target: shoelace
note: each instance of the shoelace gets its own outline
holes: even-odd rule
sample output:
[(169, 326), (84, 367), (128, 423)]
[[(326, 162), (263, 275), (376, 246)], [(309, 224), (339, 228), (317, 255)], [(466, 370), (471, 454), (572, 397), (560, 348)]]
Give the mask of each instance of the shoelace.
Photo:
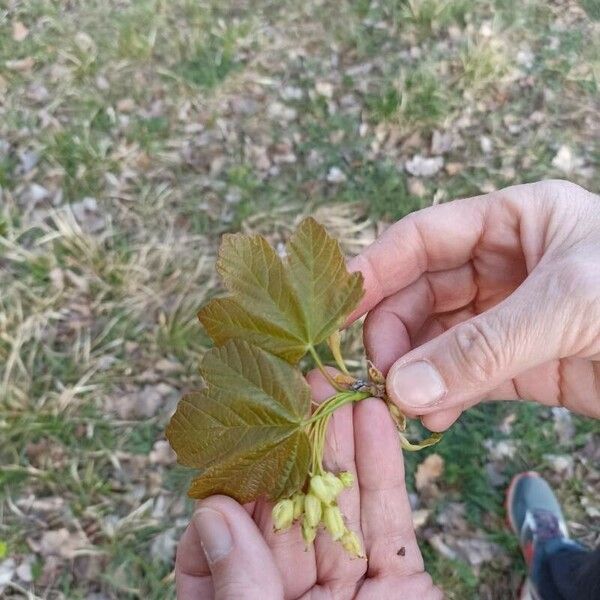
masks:
[(558, 538), (563, 536), (558, 519), (552, 512), (541, 509), (534, 509), (532, 512), (533, 520), (535, 524), (535, 528), (534, 533), (536, 541), (546, 541), (550, 539)]

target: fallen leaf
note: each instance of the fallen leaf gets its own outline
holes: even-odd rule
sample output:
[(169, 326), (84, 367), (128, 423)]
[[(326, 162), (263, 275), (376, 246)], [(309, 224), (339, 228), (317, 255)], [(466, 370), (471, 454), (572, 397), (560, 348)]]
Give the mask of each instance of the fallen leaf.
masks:
[(272, 119), (277, 121), (281, 121), (288, 122), (296, 119), (297, 115), (297, 111), (293, 108), (286, 105), (280, 102), (275, 101), (270, 104), (267, 109), (267, 115)]
[(81, 201), (71, 204), (71, 210), (84, 231), (88, 233), (97, 233), (106, 227), (106, 218), (98, 206), (97, 199), (90, 197), (84, 197)]
[(101, 577), (106, 567), (107, 557), (97, 554), (84, 554), (75, 557), (73, 562), (72, 571), (77, 582), (97, 582)]
[(445, 163), (445, 171), (449, 174), (447, 175), (453, 176), (459, 173), (464, 169), (464, 164), (455, 162)]
[(74, 37), (74, 41), (77, 47), (83, 52), (89, 55), (95, 54), (96, 50), (96, 44), (90, 35), (81, 31), (76, 33)]
[(23, 195), (23, 201), (27, 206), (32, 207), (41, 202), (49, 198), (50, 192), (44, 187), (36, 183), (31, 183), (27, 188)]
[(29, 34), (29, 29), (20, 21), (14, 21), (12, 27), (12, 34), (13, 40), (17, 42), (21, 42), (26, 39)]
[(131, 98), (123, 98), (118, 101), (116, 105), (118, 111), (126, 113), (132, 112), (135, 108), (135, 101)]
[(428, 542), (437, 553), (446, 558), (452, 560), (456, 560), (457, 556), (456, 552), (449, 546), (445, 542), (441, 534), (434, 534), (428, 538)]
[(6, 61), (5, 65), (8, 70), (24, 73), (32, 70), (35, 64), (35, 60), (31, 57), (26, 57), (26, 58), (15, 60)]
[(569, 445), (575, 434), (575, 426), (572, 417), (572, 413), (567, 409), (563, 407), (552, 407), (552, 414), (554, 422), (554, 428), (561, 446)]
[(449, 152), (453, 147), (453, 135), (448, 132), (441, 132), (435, 129), (432, 135), (431, 146), (431, 153), (435, 155), (440, 155)]
[(45, 531), (39, 541), (27, 540), (33, 551), (44, 557), (53, 556), (57, 556), (66, 559), (72, 559), (76, 556), (77, 551), (89, 545), (87, 537), (81, 532), (77, 532), (71, 533), (67, 528), (59, 528), (61, 529)]
[(410, 174), (419, 177), (430, 177), (436, 174), (444, 166), (444, 160), (441, 156), (427, 158), (418, 154), (406, 162), (405, 167)]
[(67, 458), (67, 452), (64, 446), (59, 442), (50, 438), (43, 437), (36, 442), (29, 442), (26, 446), (25, 450), (27, 457), (32, 465), (38, 468), (56, 468), (66, 463)]
[(469, 538), (461, 537), (453, 540), (452, 546), (459, 556), (461, 556), (472, 566), (476, 567), (488, 562), (497, 561), (499, 557), (506, 555), (501, 547), (497, 544), (488, 540), (480, 538)]
[(326, 98), (330, 99), (333, 97), (334, 89), (333, 85), (329, 82), (325, 81), (317, 81), (315, 85), (315, 90), (317, 94)]
[(5, 588), (5, 586), (11, 582), (15, 574), (16, 568), (16, 562), (12, 557), (0, 562), (0, 593), (2, 593)]
[(444, 460), (440, 455), (433, 453), (428, 456), (423, 462), (418, 465), (415, 477), (415, 487), (419, 491), (427, 487), (437, 480), (442, 475), (444, 467)]
[(469, 526), (466, 520), (466, 505), (461, 502), (449, 502), (440, 510), (436, 516), (435, 521), (447, 532), (451, 531), (455, 534), (463, 535), (469, 531)]
[(175, 527), (171, 527), (155, 536), (150, 547), (150, 555), (154, 561), (168, 564), (172, 563), (175, 555), (175, 550), (177, 546), (177, 531)]
[(32, 565), (35, 560), (35, 555), (27, 555), (22, 561), (16, 569), (16, 574), (18, 578), (22, 581), (26, 583), (31, 583), (33, 580)]
[(163, 402), (163, 397), (156, 386), (147, 385), (142, 388), (119, 396), (113, 396), (108, 399), (107, 404), (107, 408), (117, 413), (120, 418), (125, 420), (149, 418), (154, 416)]
[(431, 511), (427, 509), (412, 510), (412, 517), (413, 525), (414, 529), (418, 529), (424, 526), (429, 518)]
[(184, 369), (181, 363), (178, 361), (162, 358), (155, 364), (155, 369), (160, 372), (169, 374), (174, 373), (181, 373)]
[(153, 449), (149, 452), (149, 460), (151, 464), (168, 465), (176, 463), (176, 455), (170, 446), (168, 441), (164, 440), (159, 440), (154, 443)]
[(507, 478), (498, 468), (497, 463), (490, 462), (485, 464), (485, 467), (484, 467), (487, 479), (492, 487), (501, 488), (505, 486), (507, 482)]
[(494, 461), (501, 462), (506, 459), (513, 459), (517, 449), (517, 444), (515, 440), (500, 440), (498, 441), (489, 439), (484, 442), (484, 445), (488, 451), (490, 458)]
[(425, 196), (427, 192), (427, 188), (420, 178), (412, 177), (408, 179), (408, 188), (410, 193), (415, 196), (421, 198)]
[(560, 455), (552, 454), (546, 454), (543, 458), (557, 475), (568, 478), (573, 476), (574, 464), (574, 460), (573, 456), (564, 454)]

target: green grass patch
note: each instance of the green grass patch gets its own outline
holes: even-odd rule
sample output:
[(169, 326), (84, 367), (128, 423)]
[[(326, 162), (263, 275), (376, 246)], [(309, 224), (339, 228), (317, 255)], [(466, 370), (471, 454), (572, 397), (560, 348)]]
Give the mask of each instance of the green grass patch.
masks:
[(141, 147), (151, 152), (160, 142), (168, 137), (170, 133), (170, 124), (168, 118), (163, 116), (145, 118), (137, 117), (134, 118), (128, 129), (127, 136), (130, 141), (135, 141), (139, 143)]
[(223, 35), (210, 34), (207, 39), (197, 45), (175, 66), (174, 71), (186, 81), (191, 84), (206, 89), (211, 89), (221, 82), (233, 71), (241, 66), (236, 57), (235, 46), (236, 34), (227, 32)]
[(351, 176), (346, 186), (339, 194), (339, 198), (345, 201), (358, 201), (366, 205), (369, 213), (374, 219), (396, 220), (407, 214), (424, 206), (423, 200), (410, 194), (407, 188), (405, 177), (396, 165), (384, 162), (365, 162), (351, 171)]
[(597, 0), (580, 0), (581, 4), (591, 19), (596, 20), (600, 20), (600, 2)]
[(396, 121), (401, 127), (410, 128), (423, 127), (428, 130), (446, 116), (452, 107), (453, 101), (447, 92), (443, 90), (440, 79), (431, 68), (422, 66), (405, 70), (397, 81), (391, 81), (381, 87), (379, 92), (369, 95), (366, 100), (367, 106), (374, 120), (379, 121)]
[(48, 140), (45, 150), (45, 159), (61, 167), (64, 173), (64, 186), (65, 196), (70, 200), (79, 200), (86, 195), (96, 196), (104, 186), (104, 173), (116, 166), (109, 158), (109, 150), (112, 143), (109, 139), (98, 135), (84, 127), (73, 126), (65, 130), (56, 133)]
[(433, 581), (450, 595), (446, 596), (452, 600), (475, 600), (479, 582), (470, 565), (460, 560), (452, 560), (441, 556), (428, 544), (423, 541), (420, 545), (423, 556), (426, 570), (432, 577)]

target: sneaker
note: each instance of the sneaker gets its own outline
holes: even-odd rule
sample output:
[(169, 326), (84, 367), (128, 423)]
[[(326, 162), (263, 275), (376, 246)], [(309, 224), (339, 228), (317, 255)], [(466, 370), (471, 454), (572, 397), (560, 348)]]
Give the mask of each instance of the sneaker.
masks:
[[(531, 577), (532, 565), (537, 547), (546, 543), (551, 540), (569, 540), (566, 522), (557, 499), (547, 482), (537, 472), (525, 472), (514, 476), (508, 490), (506, 500), (506, 508), (508, 520), (511, 528), (518, 538), (528, 569)], [(522, 598), (539, 598), (533, 581), (529, 577), (522, 591)]]

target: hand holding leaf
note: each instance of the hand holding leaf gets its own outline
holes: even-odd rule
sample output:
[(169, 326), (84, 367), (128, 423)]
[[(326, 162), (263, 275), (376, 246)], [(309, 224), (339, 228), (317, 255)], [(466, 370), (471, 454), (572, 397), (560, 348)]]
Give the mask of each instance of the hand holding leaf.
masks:
[[(288, 242), (286, 258), (281, 258), (261, 236), (225, 235), (216, 265), (231, 296), (212, 301), (200, 311), (199, 318), (218, 347), (206, 353), (201, 366), (206, 388), (182, 398), (167, 430), (167, 436), (181, 463), (201, 470), (188, 491), (192, 497), (201, 498), (216, 494), (225, 494), (243, 503), (265, 496), (272, 500), (281, 500), (274, 508), (273, 517), (276, 528), (285, 529), (295, 520), (302, 519), (305, 543), (312, 544), (319, 522), (352, 554), (360, 556), (362, 551), (354, 533), (347, 530), (337, 503), (338, 495), (352, 482), (349, 474), (333, 474), (323, 469), (323, 455), (328, 421), (338, 408), (374, 395), (385, 399), (385, 390), (375, 370), (371, 369), (367, 380), (356, 379), (346, 372), (340, 348), (339, 328), (362, 297), (362, 275), (348, 273), (340, 247), (313, 218), (304, 220)], [(293, 367), (309, 352), (322, 372), (338, 391), (311, 413), (310, 391), (299, 369)], [(315, 346), (329, 340), (333, 355), (345, 374), (335, 378), (324, 368)], [(403, 444), (411, 450), (437, 442), (437, 436), (417, 445)], [(393, 416), (399, 430), (403, 429), (404, 418), (395, 412)]]

